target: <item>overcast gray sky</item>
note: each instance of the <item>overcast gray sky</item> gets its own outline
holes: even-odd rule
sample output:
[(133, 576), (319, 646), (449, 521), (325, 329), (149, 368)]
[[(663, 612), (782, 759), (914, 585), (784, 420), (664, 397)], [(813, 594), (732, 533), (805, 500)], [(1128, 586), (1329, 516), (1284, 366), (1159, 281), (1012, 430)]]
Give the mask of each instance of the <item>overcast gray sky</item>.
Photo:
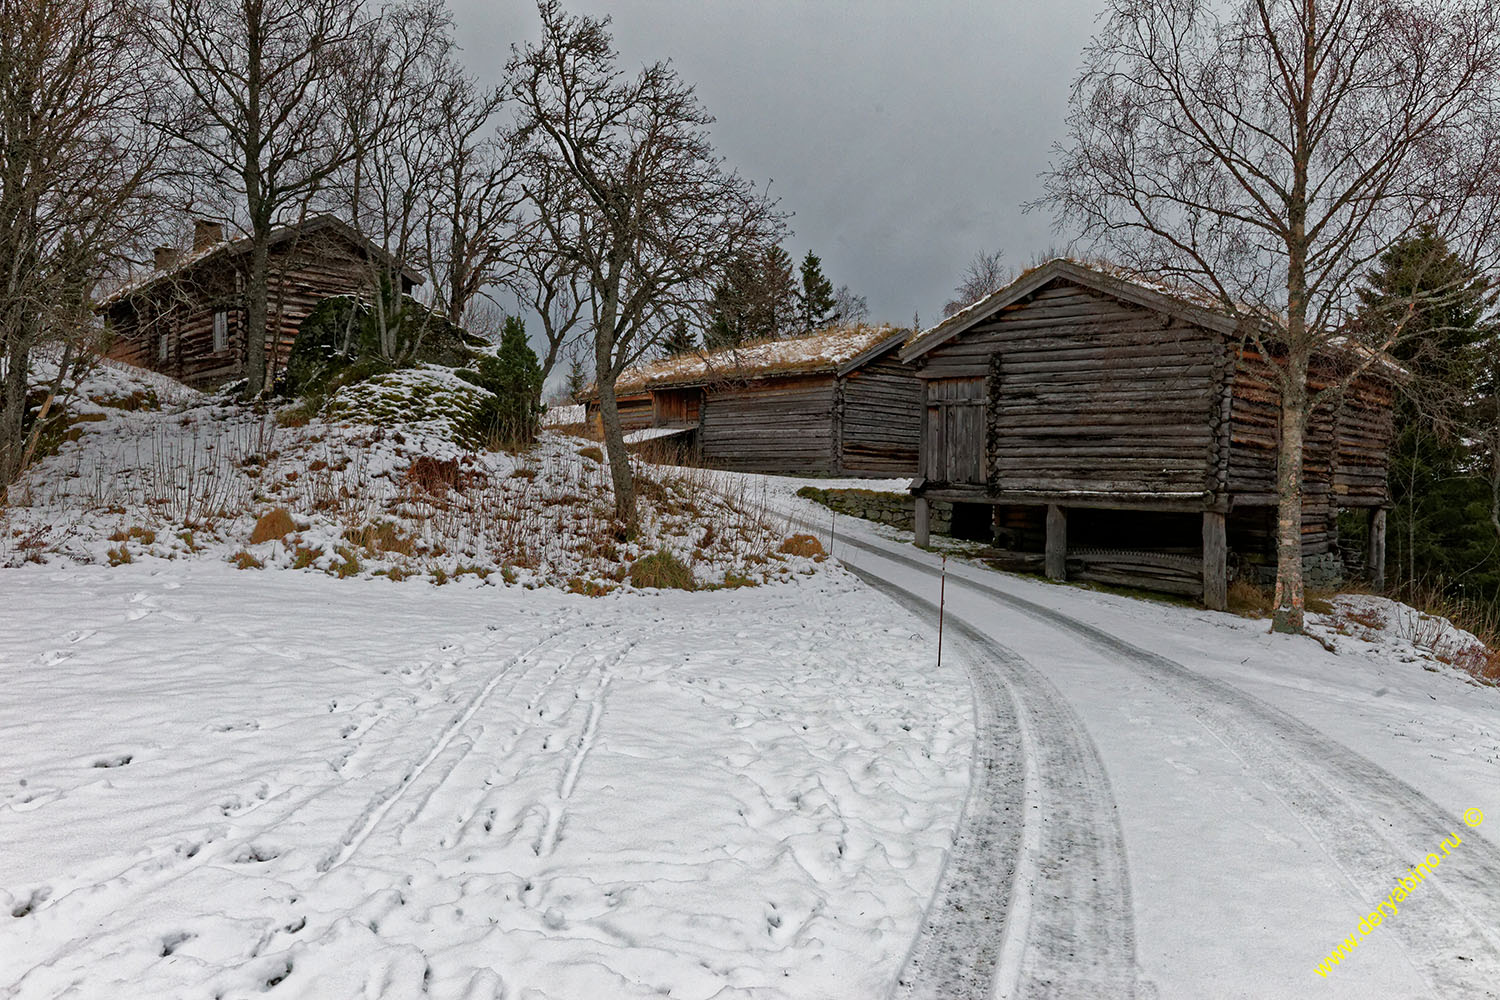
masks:
[[(1025, 266), (1034, 254), (1065, 241), (1053, 233), (1047, 213), (1022, 214), (1020, 204), (1036, 197), (1051, 144), (1062, 136), (1068, 90), (1104, 0), (620, 0), (565, 3), (569, 11), (610, 16), (623, 69), (668, 57), (714, 115), (716, 148), (745, 175), (770, 189), (793, 214), (788, 248), (796, 259), (811, 248), (821, 256), (830, 279), (868, 297), (872, 319), (908, 325), (918, 310), (925, 326), (936, 322), (964, 266), (978, 250), (1001, 248), (1010, 266)], [(513, 42), (539, 37), (537, 10), (528, 0), (451, 0), (467, 67), (485, 80), (496, 81)]]

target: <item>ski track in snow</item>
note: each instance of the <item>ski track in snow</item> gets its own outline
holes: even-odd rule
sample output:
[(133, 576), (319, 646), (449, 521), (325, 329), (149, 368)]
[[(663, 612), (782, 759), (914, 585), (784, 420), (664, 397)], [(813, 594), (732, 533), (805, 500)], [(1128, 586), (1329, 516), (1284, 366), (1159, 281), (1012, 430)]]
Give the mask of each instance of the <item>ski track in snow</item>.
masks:
[[(1360, 899), (1377, 901), (1390, 893), (1394, 876), (1455, 832), (1452, 823), (1442, 825), (1447, 812), (1423, 793), (1346, 746), (1261, 699), (1056, 610), (962, 575), (949, 573), (948, 583), (969, 589), (1011, 607), (1081, 643), (1113, 657), (1181, 706), (1261, 780), (1311, 833)], [(1386, 925), (1427, 982), (1434, 996), (1497, 997), (1500, 992), (1500, 933), (1484, 915), (1492, 912), (1494, 887), (1500, 884), (1500, 850), (1480, 836), (1463, 840), (1461, 860), (1429, 878), (1431, 902)], [(938, 566), (847, 533), (838, 541), (872, 556), (937, 576)], [(1044, 989), (1034, 995), (1069, 995)]]
[[(333, 582), (204, 566), (178, 568), (187, 587), (141, 568), (7, 571), (26, 612), (0, 624), (0, 733), (16, 750), (16, 771), (0, 789), (0, 827), (12, 840), (0, 863), (0, 997), (285, 995), (331, 1000), (354, 998), (804, 997), (861, 999), (882, 994), (897, 974), (945, 855), (968, 780), (972, 729), (962, 665), (910, 674), (932, 637), (883, 598), (839, 575), (741, 593), (598, 601), (534, 593)], [(61, 594), (81, 608), (56, 627)]]

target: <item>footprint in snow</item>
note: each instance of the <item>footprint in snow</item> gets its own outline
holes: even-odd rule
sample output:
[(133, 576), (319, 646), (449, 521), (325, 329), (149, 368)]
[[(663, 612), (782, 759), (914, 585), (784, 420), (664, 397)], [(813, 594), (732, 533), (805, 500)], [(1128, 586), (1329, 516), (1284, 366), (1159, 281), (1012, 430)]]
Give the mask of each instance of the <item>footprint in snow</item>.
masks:
[(52, 666), (63, 662), (71, 658), (73, 654), (70, 652), (62, 650), (51, 650), (42, 654), (39, 658), (39, 663), (43, 666)]
[(96, 759), (93, 763), (92, 767), (105, 769), (122, 767), (131, 763), (133, 759), (133, 754), (117, 754)]

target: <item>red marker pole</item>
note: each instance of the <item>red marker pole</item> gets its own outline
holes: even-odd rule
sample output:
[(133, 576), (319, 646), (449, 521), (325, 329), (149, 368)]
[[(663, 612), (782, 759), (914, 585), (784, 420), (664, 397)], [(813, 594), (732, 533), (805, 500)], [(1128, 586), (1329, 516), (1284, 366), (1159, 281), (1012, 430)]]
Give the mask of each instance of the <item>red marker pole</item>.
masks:
[(937, 667), (941, 666), (943, 626), (945, 599), (946, 565), (946, 553), (942, 557), (940, 582), (939, 625), (937, 659)]

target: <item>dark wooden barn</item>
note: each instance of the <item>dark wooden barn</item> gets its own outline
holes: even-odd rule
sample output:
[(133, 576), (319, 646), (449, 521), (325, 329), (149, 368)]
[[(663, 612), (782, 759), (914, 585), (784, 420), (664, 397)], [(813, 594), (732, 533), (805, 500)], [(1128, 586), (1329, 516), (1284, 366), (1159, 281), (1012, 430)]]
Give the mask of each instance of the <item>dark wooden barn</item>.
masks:
[[(1229, 316), (1169, 291), (1065, 259), (1033, 269), (1008, 286), (912, 341), (901, 352), (922, 385), (923, 430), (919, 477), (913, 482), (919, 543), (926, 544), (929, 502), (953, 503), (955, 532), (989, 539), (1018, 565), (1034, 565), (1054, 578), (1068, 577), (1187, 594), (1216, 609), (1225, 607), (1228, 581), (1238, 574), (1263, 582), (1274, 569), (1279, 398), (1262, 374), (1274, 360), (1261, 357)], [(1310, 585), (1333, 584), (1343, 575), (1346, 554), (1378, 581), (1383, 573), (1388, 446), (1391, 439), (1394, 365), (1384, 361), (1357, 367), (1353, 351), (1318, 358), (1308, 385), (1319, 390), (1355, 376), (1314, 413), (1307, 432), (1302, 536), (1304, 565)], [(1369, 512), (1369, 550), (1347, 554), (1339, 548), (1339, 511)]]
[[(625, 371), (617, 383), (617, 400), (627, 440), (670, 435), (677, 437), (687, 451), (707, 464), (728, 469), (769, 473), (893, 477), (913, 475), (917, 464), (920, 388), (911, 368), (896, 356), (909, 331), (859, 326), (821, 331), (802, 337), (681, 355)], [(589, 401), (588, 419), (598, 419), (596, 399)]]
[[(222, 223), (198, 219), (192, 249), (157, 248), (153, 273), (107, 297), (99, 306), (111, 335), (108, 357), (165, 373), (192, 386), (209, 387), (242, 377), (246, 361), (244, 292), (250, 247), (248, 238), (226, 240)], [(273, 377), (288, 356), (301, 323), (321, 299), (336, 295), (370, 296), (376, 275), (390, 266), (385, 253), (332, 215), (320, 215), (298, 225), (278, 228), (272, 236), (267, 322), (268, 366)], [(402, 272), (403, 293), (422, 281), (414, 272)]]

